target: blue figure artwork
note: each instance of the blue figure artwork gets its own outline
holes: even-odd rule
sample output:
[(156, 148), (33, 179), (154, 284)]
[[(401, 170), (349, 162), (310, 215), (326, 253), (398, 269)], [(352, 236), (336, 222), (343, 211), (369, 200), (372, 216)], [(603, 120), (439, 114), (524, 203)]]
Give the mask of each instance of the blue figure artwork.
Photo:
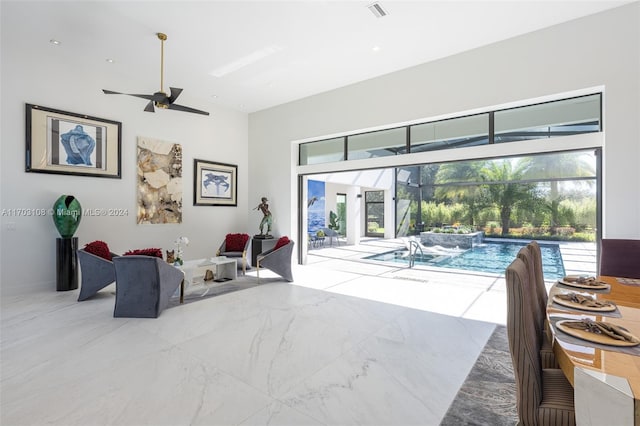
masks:
[(91, 156), (95, 148), (96, 142), (90, 135), (85, 132), (82, 125), (76, 125), (75, 128), (66, 133), (62, 134), (60, 137), (62, 145), (63, 145), (67, 155), (66, 163), (73, 165), (83, 165), (92, 166)]
[[(203, 185), (207, 191), (211, 184), (215, 185), (216, 191), (215, 190), (216, 195), (220, 195), (228, 191), (230, 185), (227, 181), (229, 176), (218, 175), (211, 173), (205, 173), (205, 180), (203, 181)], [(222, 192), (221, 192), (220, 188), (223, 188)]]

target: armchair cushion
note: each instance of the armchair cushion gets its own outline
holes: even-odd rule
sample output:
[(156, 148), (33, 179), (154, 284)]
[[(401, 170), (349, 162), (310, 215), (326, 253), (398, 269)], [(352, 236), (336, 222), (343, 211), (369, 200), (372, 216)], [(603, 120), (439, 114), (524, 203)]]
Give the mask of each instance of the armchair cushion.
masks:
[(289, 243), (290, 239), (286, 236), (282, 236), (284, 237), (279, 238), (274, 247), (273, 250), (276, 250), (284, 246)]
[(246, 243), (249, 238), (249, 234), (236, 233), (232, 234), (227, 234), (225, 238), (225, 251), (232, 252), (242, 252), (245, 248)]
[(112, 255), (108, 246), (104, 241), (97, 240), (92, 242), (85, 245), (84, 250), (87, 252), (100, 257), (106, 260), (112, 261)]
[(147, 248), (145, 249), (138, 249), (130, 250), (126, 252), (123, 254), (124, 256), (137, 255), (141, 255), (163, 258), (162, 250), (158, 248)]

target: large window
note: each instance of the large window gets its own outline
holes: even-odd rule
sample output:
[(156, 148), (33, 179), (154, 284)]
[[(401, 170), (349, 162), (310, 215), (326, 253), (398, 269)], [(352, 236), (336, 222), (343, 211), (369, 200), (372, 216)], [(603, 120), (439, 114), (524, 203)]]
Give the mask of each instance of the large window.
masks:
[(420, 152), (434, 150), (480, 145), (488, 143), (489, 126), (489, 114), (480, 114), (471, 116), (439, 121), (412, 126), (410, 128), (411, 135), (410, 140), (411, 148), (411, 152)]
[(555, 137), (584, 133), (599, 132), (601, 128), (600, 115), (600, 94), (593, 95), (505, 110), (495, 112), (494, 118), (495, 122), (495, 134), (494, 138), (496, 143)]
[(301, 144), (299, 148), (299, 161), (300, 165), (304, 165), (343, 161), (344, 159), (345, 145), (344, 138), (334, 138), (325, 140)]
[(547, 138), (602, 131), (601, 106), (601, 93), (590, 95), (466, 116), (417, 124), (409, 126), (346, 136), (301, 144), (299, 148), (299, 164), (303, 165), (362, 159), (420, 152), (535, 139)]
[(597, 210), (596, 192), (597, 188), (596, 153), (590, 150), (493, 159), (476, 160), (424, 165), (397, 169), (396, 192), (397, 213), (396, 222), (396, 232), (399, 237), (430, 230), (457, 232), (466, 229), (482, 229), (487, 236), (531, 239), (539, 236), (547, 239), (592, 241), (596, 240)]
[(397, 154), (406, 152), (406, 128), (399, 128), (350, 136), (347, 139), (347, 151), (348, 149), (347, 159), (350, 160), (397, 155)]

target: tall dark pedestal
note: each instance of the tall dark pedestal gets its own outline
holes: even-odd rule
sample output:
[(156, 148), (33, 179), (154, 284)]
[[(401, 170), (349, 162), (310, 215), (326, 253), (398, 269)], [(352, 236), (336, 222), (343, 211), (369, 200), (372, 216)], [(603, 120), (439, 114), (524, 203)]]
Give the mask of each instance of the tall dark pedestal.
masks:
[(76, 251), (78, 247), (78, 237), (74, 237), (70, 238), (56, 238), (56, 287), (57, 291), (66, 291), (78, 289), (78, 279), (77, 256)]
[(277, 242), (277, 239), (272, 237), (270, 238), (259, 238), (253, 237), (251, 245), (252, 245), (251, 250), (251, 265), (255, 267), (257, 266), (257, 256), (263, 252), (268, 250), (274, 247)]

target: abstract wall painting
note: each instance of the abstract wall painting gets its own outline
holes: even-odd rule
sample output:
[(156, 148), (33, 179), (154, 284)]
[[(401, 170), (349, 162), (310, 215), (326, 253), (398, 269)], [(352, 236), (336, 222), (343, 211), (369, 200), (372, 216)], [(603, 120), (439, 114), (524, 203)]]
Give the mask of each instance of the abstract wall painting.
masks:
[(137, 224), (173, 224), (182, 222), (182, 149), (180, 144), (160, 140), (146, 137), (138, 137), (137, 144), (137, 173), (138, 201)]

